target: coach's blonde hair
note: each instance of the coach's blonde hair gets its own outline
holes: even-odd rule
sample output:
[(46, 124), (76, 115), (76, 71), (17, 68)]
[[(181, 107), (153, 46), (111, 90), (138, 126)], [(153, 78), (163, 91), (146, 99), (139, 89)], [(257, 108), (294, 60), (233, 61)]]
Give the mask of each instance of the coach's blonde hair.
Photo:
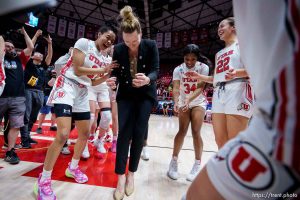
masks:
[(141, 26), (139, 20), (135, 15), (133, 12), (132, 8), (130, 6), (126, 6), (120, 11), (120, 15), (122, 19), (120, 26), (121, 32), (130, 33), (136, 31), (139, 33), (141, 33)]

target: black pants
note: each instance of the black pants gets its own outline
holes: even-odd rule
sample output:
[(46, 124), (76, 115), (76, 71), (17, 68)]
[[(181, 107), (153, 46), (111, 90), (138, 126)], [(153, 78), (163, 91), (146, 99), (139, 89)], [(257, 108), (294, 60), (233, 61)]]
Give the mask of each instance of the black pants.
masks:
[(134, 172), (137, 170), (140, 158), (141, 152), (143, 147), (145, 135), (147, 131), (149, 119), (153, 103), (150, 99), (141, 99), (137, 100), (118, 100), (118, 109), (119, 131), (117, 147), (115, 173), (120, 175), (125, 174), (126, 165), (128, 156), (129, 143), (132, 138), (130, 155), (129, 164), (129, 171)]

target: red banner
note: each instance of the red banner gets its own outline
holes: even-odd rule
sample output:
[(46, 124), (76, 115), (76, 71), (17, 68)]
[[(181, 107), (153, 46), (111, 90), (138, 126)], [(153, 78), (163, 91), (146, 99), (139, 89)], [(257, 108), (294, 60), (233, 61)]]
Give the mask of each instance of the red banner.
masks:
[(197, 29), (192, 29), (190, 39), (191, 37), (191, 43), (196, 44), (198, 43), (199, 33)]
[(172, 35), (172, 46), (175, 47), (179, 47), (180, 40), (180, 36), (179, 32), (173, 32)]
[(207, 28), (201, 28), (200, 31), (199, 44), (207, 44), (208, 42), (208, 40), (209, 32)]
[(182, 43), (185, 47), (188, 43), (189, 44), (190, 39), (189, 32), (186, 30), (185, 30), (181, 32), (182, 36), (181, 35), (182, 41)]

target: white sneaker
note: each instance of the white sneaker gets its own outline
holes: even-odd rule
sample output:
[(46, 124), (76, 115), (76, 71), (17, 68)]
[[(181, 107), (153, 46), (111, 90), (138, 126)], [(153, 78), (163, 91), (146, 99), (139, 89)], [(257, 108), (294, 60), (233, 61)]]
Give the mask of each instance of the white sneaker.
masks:
[(194, 163), (193, 167), (189, 174), (188, 174), (186, 179), (187, 181), (191, 181), (192, 182), (196, 177), (199, 173), (200, 171), (200, 164), (196, 163)]
[(102, 138), (100, 139), (96, 139), (94, 143), (94, 144), (96, 147), (98, 152), (104, 154), (107, 152), (104, 146), (104, 142), (103, 142)]
[(144, 146), (142, 151), (141, 158), (146, 161), (148, 161), (150, 157), (149, 154), (148, 146)]
[(61, 151), (62, 154), (67, 155), (71, 154), (70, 149), (69, 151), (68, 145), (67, 147), (63, 147)]
[(86, 145), (82, 153), (81, 157), (85, 159), (89, 158), (90, 157), (89, 148), (88, 150), (88, 145)]
[(113, 135), (111, 131), (107, 131), (104, 138), (105, 142), (112, 142), (113, 138)]
[(173, 157), (169, 165), (169, 169), (167, 173), (168, 177), (174, 180), (177, 180), (179, 178), (178, 171), (178, 165), (177, 160), (174, 160)]

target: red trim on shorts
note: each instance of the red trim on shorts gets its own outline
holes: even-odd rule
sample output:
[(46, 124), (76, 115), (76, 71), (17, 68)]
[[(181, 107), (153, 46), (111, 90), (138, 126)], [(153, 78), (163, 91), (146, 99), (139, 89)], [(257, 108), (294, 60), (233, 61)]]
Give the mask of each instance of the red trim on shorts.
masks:
[(294, 1), (289, 1), (291, 2), (290, 9), (292, 18), (292, 22), (295, 28), (296, 28), (296, 32), (295, 36), (296, 36), (296, 47), (295, 49), (296, 51), (294, 55), (294, 68), (295, 88), (295, 108), (294, 112), (296, 112), (295, 115), (295, 125), (293, 133), (294, 135), (293, 139), (292, 160), (292, 167), (299, 172), (300, 172), (300, 161), (299, 157), (300, 141), (300, 96), (299, 98), (300, 90), (300, 81), (299, 77), (300, 71), (300, 23), (300, 17), (299, 12), (300, 6), (298, 5), (297, 4), (296, 0), (292, 0)]
[(252, 104), (253, 104), (253, 100), (252, 87), (250, 83), (248, 83), (250, 82), (246, 83), (246, 99)]
[(64, 84), (65, 81), (63, 76), (59, 75), (61, 76), (58, 76), (56, 83), (55, 88), (62, 88)]
[(2, 83), (5, 79), (4, 69), (2, 65), (2, 61), (0, 61), (0, 83)]
[(71, 56), (65, 65), (61, 70), (61, 74), (64, 75), (65, 75), (66, 71), (71, 67), (72, 61), (73, 60), (72, 57), (73, 56)]
[[(300, 73), (300, 53), (299, 48), (298, 51), (295, 55), (295, 61), (294, 68), (295, 74), (294, 72), (295, 84), (295, 96), (296, 100), (295, 104), (296, 109), (295, 112), (296, 118), (294, 131), (293, 152), (292, 166), (299, 172), (300, 172), (300, 161), (299, 157), (300, 149), (300, 96), (299, 98), (300, 90), (300, 81), (299, 77)], [(300, 48), (300, 44), (299, 43), (299, 47), (297, 47)]]
[(285, 128), (287, 116), (287, 106), (288, 100), (286, 87), (286, 67), (284, 67), (279, 76), (279, 89), (280, 99), (279, 112), (278, 123), (279, 135), (279, 139), (277, 149), (276, 158), (281, 161), (283, 160), (283, 145)]

